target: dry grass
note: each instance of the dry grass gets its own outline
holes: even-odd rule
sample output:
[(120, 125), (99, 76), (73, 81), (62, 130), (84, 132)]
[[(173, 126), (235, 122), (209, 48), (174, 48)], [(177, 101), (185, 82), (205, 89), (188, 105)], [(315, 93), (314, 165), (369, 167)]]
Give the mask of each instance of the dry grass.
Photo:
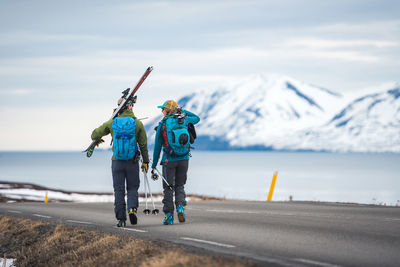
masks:
[(168, 246), (124, 236), (114, 235), (97, 231), (80, 228), (70, 227), (60, 224), (56, 225), (49, 223), (0, 215), (0, 257), (6, 254), (8, 258), (17, 258), (16, 266), (115, 266), (119, 265), (132, 266), (214, 266), (222, 267), (227, 266), (253, 266), (257, 263), (237, 258), (215, 257), (193, 254), (180, 247), (174, 245)]

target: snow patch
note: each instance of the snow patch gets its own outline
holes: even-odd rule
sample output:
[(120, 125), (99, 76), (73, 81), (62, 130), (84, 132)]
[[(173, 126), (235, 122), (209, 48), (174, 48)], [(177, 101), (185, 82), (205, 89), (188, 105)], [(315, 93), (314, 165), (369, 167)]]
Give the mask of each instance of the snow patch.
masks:
[(13, 259), (9, 258), (8, 259), (4, 258), (0, 258), (0, 266), (3, 267), (12, 267), (16, 266), (14, 264), (16, 260), (17, 259)]

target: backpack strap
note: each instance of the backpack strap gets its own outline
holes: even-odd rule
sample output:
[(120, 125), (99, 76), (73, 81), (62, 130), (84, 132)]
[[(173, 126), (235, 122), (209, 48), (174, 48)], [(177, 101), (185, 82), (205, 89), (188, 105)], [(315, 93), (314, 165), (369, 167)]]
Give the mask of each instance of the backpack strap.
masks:
[(137, 122), (136, 124), (137, 117), (133, 116), (132, 118), (134, 119), (136, 125), (135, 126), (135, 153), (134, 160), (137, 161), (139, 160), (140, 152), (138, 146), (137, 140), (138, 136), (137, 138), (136, 133)]
[(168, 147), (169, 145), (167, 135), (166, 125), (164, 121), (161, 126), (162, 127), (161, 130), (162, 137), (163, 141), (163, 145), (164, 147)]
[(161, 129), (161, 133), (163, 141), (162, 144), (163, 147), (168, 147), (170, 146), (168, 141), (167, 134), (166, 123), (167, 119), (173, 117), (173, 115), (171, 114), (169, 114), (162, 119), (160, 123)]

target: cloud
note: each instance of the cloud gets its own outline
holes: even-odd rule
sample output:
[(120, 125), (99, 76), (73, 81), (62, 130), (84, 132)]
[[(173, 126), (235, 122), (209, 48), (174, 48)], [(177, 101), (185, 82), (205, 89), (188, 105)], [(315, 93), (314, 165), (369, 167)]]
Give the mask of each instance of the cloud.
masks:
[(19, 45), (24, 45), (29, 44), (30, 46), (40, 44), (54, 42), (81, 42), (85, 41), (85, 42), (89, 41), (96, 42), (110, 42), (110, 39), (98, 35), (76, 34), (63, 34), (61, 33), (57, 34), (53, 34), (29, 32), (7, 32), (0, 34), (0, 45), (8, 46)]
[(24, 96), (31, 95), (38, 92), (37, 90), (31, 89), (26, 89), (21, 88), (17, 89), (0, 89), (0, 95), (15, 96)]
[(306, 37), (300, 37), (298, 38), (292, 38), (282, 42), (283, 46), (290, 50), (301, 52), (303, 55), (314, 58), (327, 59), (331, 61), (344, 61), (366, 63), (388, 62), (391, 60), (381, 51), (388, 51), (388, 49), (398, 49), (400, 45), (399, 41), (370, 39), (327, 39), (312, 37), (304, 38)]
[(349, 23), (331, 23), (313, 27), (313, 31), (317, 34), (321, 34), (339, 36), (346, 37), (353, 39), (359, 36), (365, 36), (370, 37), (374, 36), (375, 38), (380, 37), (387, 36), (384, 39), (390, 38), (398, 40), (399, 38), (396, 33), (400, 33), (400, 20), (391, 20), (388, 19), (384, 20), (374, 20), (361, 23), (357, 22)]
[[(338, 66), (344, 62), (353, 62), (359, 64), (381, 63), (385, 64), (391, 58), (383, 53), (376, 53), (370, 50), (354, 49), (353, 45), (383, 45), (383, 50), (395, 44), (388, 42), (381, 43), (368, 40), (348, 41), (341, 40), (331, 42), (321, 39), (314, 45), (303, 47), (299, 45), (304, 43), (306, 39), (291, 39), (282, 41), (283, 45), (267, 49), (246, 47), (235, 47), (203, 50), (177, 49), (164, 50), (154, 49), (145, 50), (137, 49), (102, 50), (75, 56), (54, 56), (7, 59), (0, 60), (0, 77), (11, 79), (18, 79), (22, 77), (35, 87), (42, 86), (49, 88), (70, 88), (71, 92), (79, 90), (74, 88), (92, 88), (102, 92), (108, 88), (125, 88), (131, 86), (144, 71), (147, 66), (153, 65), (154, 69), (151, 80), (151, 84), (159, 94), (169, 90), (175, 92), (189, 90), (205, 86), (216, 85), (238, 76), (242, 77), (250, 74), (268, 72), (280, 72), (296, 77), (298, 72), (306, 68), (310, 68), (317, 63), (326, 66)], [(322, 71), (313, 69), (314, 76)], [(321, 85), (330, 87), (329, 82)], [(11, 87), (11, 83), (2, 86)], [(287, 69), (294, 70), (288, 73)]]
[(373, 47), (380, 48), (395, 47), (400, 45), (398, 42), (386, 40), (335, 40), (312, 38), (298, 38), (296, 39), (292, 39), (284, 42), (284, 45), (288, 47), (299, 48), (321, 49), (334, 48), (356, 48), (354, 49), (365, 47)]
[(376, 63), (383, 60), (383, 58), (376, 56), (363, 54), (356, 51), (310, 51), (308, 55), (310, 57), (316, 58), (327, 59), (334, 61), (356, 62), (361, 63)]

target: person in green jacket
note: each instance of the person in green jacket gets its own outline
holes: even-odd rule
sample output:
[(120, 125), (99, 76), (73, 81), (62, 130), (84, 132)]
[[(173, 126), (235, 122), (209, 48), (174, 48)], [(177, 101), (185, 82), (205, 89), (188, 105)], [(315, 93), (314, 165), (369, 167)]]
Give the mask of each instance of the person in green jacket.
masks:
[[(138, 198), (138, 191), (140, 183), (139, 174), (139, 164), (140, 152), (143, 159), (141, 169), (146, 172), (148, 171), (148, 165), (149, 161), (147, 145), (147, 135), (142, 122), (135, 117), (132, 110), (133, 102), (129, 102), (124, 110), (114, 120), (112, 119), (104, 123), (93, 131), (91, 136), (92, 140), (99, 139), (106, 135), (111, 134), (114, 144), (113, 148), (112, 167), (112, 171), (114, 194), (114, 208), (116, 219), (118, 220), (117, 227), (126, 227), (126, 210), (129, 211), (128, 212), (131, 224), (133, 225), (137, 224), (137, 209), (139, 205)], [(122, 117), (129, 117), (134, 119), (129, 121), (134, 124), (135, 123), (134, 137), (135, 137), (136, 144), (134, 144), (135, 150), (132, 158), (125, 160), (117, 159), (115, 152), (115, 140), (113, 125), (114, 121)], [(125, 197), (125, 183), (126, 181), (127, 201), (127, 209), (126, 208)], [(121, 104), (122, 99), (120, 99), (118, 104)]]

